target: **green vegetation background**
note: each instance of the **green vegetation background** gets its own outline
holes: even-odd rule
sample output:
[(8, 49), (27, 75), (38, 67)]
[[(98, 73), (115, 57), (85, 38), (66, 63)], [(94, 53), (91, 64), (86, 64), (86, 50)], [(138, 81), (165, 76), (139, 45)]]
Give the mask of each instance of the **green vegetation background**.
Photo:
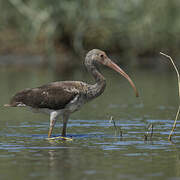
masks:
[[(158, 55), (160, 51), (167, 53), (172, 56), (178, 61), (180, 42), (180, 0), (153, 0), (149, 1), (145, 0), (93, 0), (89, 1), (85, 0), (55, 0), (51, 1), (39, 0), (0, 0), (0, 54), (34, 54), (43, 55), (48, 62), (56, 62), (56, 66), (66, 67), (67, 63), (70, 69), (81, 63), (79, 59), (83, 58), (86, 52), (93, 48), (98, 48), (104, 50), (116, 59), (118, 58), (119, 63), (127, 65), (148, 66), (156, 66), (153, 59)], [(144, 59), (144, 57), (150, 57)]]

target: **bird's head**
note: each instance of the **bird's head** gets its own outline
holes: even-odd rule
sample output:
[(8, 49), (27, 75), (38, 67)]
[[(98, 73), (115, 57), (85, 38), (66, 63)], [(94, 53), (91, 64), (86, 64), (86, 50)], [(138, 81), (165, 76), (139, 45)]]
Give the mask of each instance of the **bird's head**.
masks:
[(114, 70), (119, 73), (127, 79), (133, 88), (135, 92), (137, 98), (139, 96), (138, 92), (133, 82), (129, 76), (116, 64), (109, 58), (108, 57), (105, 52), (98, 49), (94, 49), (90, 51), (89, 51), (86, 56), (86, 62), (84, 62), (88, 65), (92, 65), (96, 66), (96, 64), (102, 64)]

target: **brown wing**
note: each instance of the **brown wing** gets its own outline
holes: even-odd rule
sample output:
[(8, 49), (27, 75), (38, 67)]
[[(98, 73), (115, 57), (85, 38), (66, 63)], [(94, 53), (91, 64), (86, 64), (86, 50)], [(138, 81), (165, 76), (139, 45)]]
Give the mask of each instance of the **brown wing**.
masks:
[(80, 91), (78, 84), (74, 82), (69, 81), (65, 81), (63, 82), (56, 82), (52, 83), (36, 88), (30, 89), (26, 89), (22, 91), (17, 93), (12, 99), (10, 103), (10, 106), (14, 106), (23, 105), (30, 106), (34, 108), (47, 108), (56, 110), (61, 109), (63, 109)]

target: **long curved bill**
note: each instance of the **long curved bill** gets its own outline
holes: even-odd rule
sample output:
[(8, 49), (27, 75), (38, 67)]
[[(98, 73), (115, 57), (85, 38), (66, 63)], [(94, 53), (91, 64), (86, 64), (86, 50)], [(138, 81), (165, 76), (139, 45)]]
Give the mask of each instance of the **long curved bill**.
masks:
[(138, 92), (133, 82), (129, 76), (117, 65), (108, 58), (105, 64), (103, 64), (111, 68), (122, 75), (123, 76), (128, 80), (135, 92), (137, 98), (139, 96)]

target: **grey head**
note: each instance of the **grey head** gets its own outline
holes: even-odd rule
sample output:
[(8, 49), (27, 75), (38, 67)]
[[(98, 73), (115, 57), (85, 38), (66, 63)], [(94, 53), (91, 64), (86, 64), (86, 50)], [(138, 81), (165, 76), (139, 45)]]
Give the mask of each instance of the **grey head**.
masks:
[(98, 64), (103, 64), (105, 65), (106, 58), (107, 60), (108, 58), (105, 52), (101, 50), (97, 49), (92, 49), (94, 50), (90, 50), (87, 54), (85, 60), (85, 65), (88, 66), (96, 66)]
[(138, 92), (133, 82), (129, 76), (116, 64), (110, 59), (107, 56), (105, 52), (98, 49), (94, 49), (90, 51), (89, 51), (86, 56), (85, 61), (85, 66), (87, 67), (88, 71), (92, 72), (97, 70), (97, 64), (101, 64), (106, 66), (114, 70), (126, 78), (129, 82), (133, 88), (137, 97), (138, 97)]

